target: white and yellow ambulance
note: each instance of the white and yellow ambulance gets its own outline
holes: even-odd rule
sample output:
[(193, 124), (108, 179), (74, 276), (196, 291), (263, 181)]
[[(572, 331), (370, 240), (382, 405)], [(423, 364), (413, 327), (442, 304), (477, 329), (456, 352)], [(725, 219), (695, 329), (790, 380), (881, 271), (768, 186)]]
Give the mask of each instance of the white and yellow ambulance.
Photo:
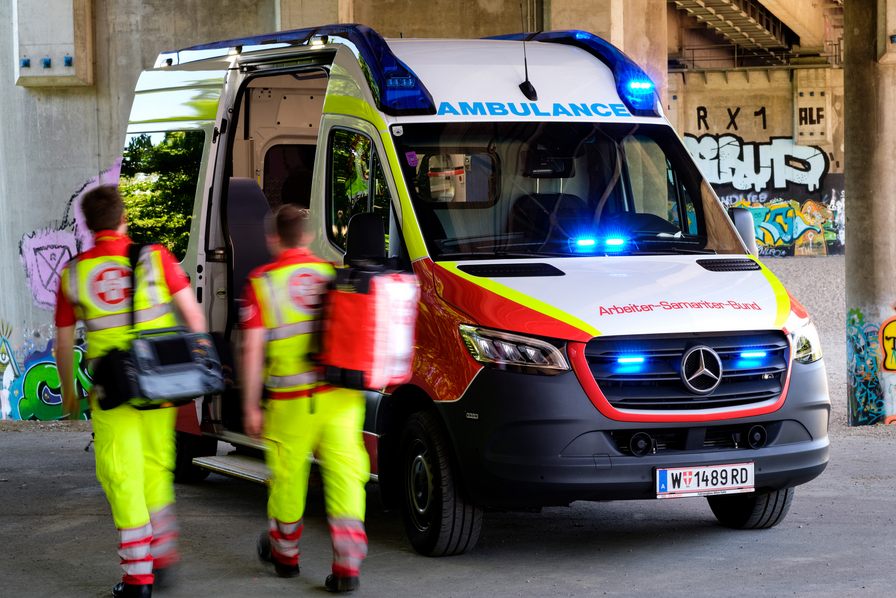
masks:
[[(317, 255), (341, 265), (348, 237), (378, 234), (349, 229), (352, 215), (370, 212), (382, 215), (388, 259), (417, 275), (421, 287), (414, 375), (411, 383), (368, 393), (365, 437), (383, 502), (401, 508), (412, 546), (425, 555), (460, 554), (476, 545), (484, 508), (531, 510), (580, 500), (653, 499), (704, 496), (721, 524), (736, 528), (767, 528), (783, 520), (796, 487), (820, 475), (828, 460), (829, 397), (818, 337), (807, 313), (756, 258), (750, 214), (726, 212), (664, 115), (651, 79), (620, 51), (588, 32), (560, 31), (478, 40), (385, 39), (364, 25), (333, 25), (218, 42), (163, 54), (139, 79), (125, 143), (124, 181), (145, 190), (166, 177), (136, 163), (150, 151), (167, 152), (183, 164), (189, 233), (183, 262), (213, 328), (238, 343), (238, 297), (249, 269), (269, 260), (263, 234), (263, 218), (283, 202), (309, 207)], [(197, 476), (196, 465), (264, 481), (250, 463), (257, 446), (241, 432), (239, 397), (230, 393), (207, 399), (199, 412), (183, 410), (179, 423), (179, 477)], [(237, 455), (211, 456), (219, 439), (237, 445)]]

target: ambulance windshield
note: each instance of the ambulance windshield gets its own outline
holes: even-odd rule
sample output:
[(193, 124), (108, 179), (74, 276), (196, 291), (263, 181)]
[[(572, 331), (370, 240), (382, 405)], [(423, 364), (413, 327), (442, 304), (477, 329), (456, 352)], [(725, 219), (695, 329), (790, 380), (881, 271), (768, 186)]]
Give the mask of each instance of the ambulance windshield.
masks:
[(669, 126), (618, 124), (518, 122), (474, 123), (404, 124), (392, 130), (407, 185), (412, 191), (414, 209), (432, 257), (437, 260), (484, 259), (491, 257), (518, 257), (661, 253), (745, 253), (743, 246), (726, 214)]

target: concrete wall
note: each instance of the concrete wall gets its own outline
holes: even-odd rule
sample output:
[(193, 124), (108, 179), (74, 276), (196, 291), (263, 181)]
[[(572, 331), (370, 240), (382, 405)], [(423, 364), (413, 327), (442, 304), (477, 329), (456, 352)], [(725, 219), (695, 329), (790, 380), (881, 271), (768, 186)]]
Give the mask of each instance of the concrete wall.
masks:
[(512, 0), (432, 0), (422, 3), (414, 3), (403, 0), (354, 0), (353, 5), (353, 22), (366, 24), (386, 37), (457, 38), (479, 38), (521, 32), (520, 3), (523, 8), (523, 18), (526, 23), (526, 30), (533, 31), (538, 28), (541, 16), (540, 2)]
[[(275, 0), (94, 0), (96, 58), (95, 85), (88, 87), (35, 88), (15, 86), (12, 0), (1, 0), (0, 5), (0, 163), (0, 211), (4, 224), (0, 229), (0, 278), (3, 282), (0, 298), (0, 417), (11, 416), (23, 392), (37, 393), (33, 375), (26, 380), (29, 371), (39, 372), (39, 363), (53, 360), (49, 341), (55, 333), (52, 323), (52, 304), (47, 303), (59, 281), (56, 275), (74, 248), (74, 199), (87, 185), (95, 185), (101, 173), (114, 168), (121, 153), (135, 83), (142, 69), (152, 66), (158, 52), (210, 41), (273, 30), (275, 21)], [(59, 382), (47, 379), (44, 399), (53, 402), (52, 389)]]

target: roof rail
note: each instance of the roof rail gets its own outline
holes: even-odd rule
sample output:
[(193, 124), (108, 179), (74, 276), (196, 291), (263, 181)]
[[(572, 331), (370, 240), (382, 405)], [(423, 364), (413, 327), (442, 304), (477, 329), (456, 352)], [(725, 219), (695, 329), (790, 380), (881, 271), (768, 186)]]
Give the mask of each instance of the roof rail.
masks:
[(333, 44), (343, 44), (354, 52), (369, 84), (378, 109), (393, 116), (437, 114), (435, 104), (431, 95), (416, 75), (394, 55), (382, 35), (367, 26), (356, 24), (338, 24), (245, 37), (199, 45), (172, 52), (161, 53), (156, 62), (156, 68), (244, 52), (264, 50), (264, 46), (277, 47), (294, 47)]
[(554, 43), (569, 45), (583, 49), (603, 62), (610, 68), (614, 75), (618, 94), (631, 113), (636, 116), (659, 116), (657, 109), (658, 100), (655, 84), (640, 66), (616, 47), (594, 34), (578, 30), (561, 30), (557, 31), (512, 34), (485, 38), (499, 40)]

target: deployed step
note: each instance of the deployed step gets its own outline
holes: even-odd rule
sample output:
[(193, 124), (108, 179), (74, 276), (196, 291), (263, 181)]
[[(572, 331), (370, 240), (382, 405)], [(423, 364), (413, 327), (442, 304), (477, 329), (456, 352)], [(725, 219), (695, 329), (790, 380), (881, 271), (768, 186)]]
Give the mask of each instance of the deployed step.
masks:
[(250, 456), (237, 454), (199, 457), (193, 459), (192, 464), (220, 474), (228, 475), (269, 486), (273, 482), (273, 477), (264, 461)]

